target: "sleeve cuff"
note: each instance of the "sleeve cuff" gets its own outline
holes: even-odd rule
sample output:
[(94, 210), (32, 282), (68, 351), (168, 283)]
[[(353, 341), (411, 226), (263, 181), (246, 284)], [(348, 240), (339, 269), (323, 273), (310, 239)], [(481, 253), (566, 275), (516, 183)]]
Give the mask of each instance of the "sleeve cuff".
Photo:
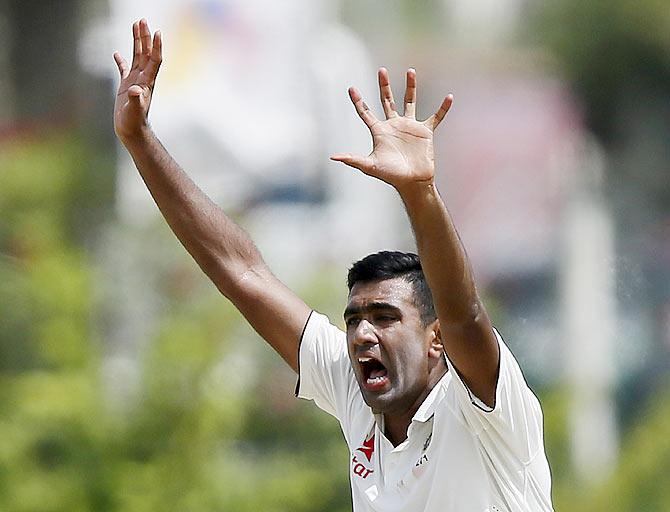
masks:
[(498, 372), (496, 383), (496, 387), (494, 395), (494, 405), (490, 406), (484, 403), (479, 397), (474, 394), (463, 380), (455, 367), (445, 352), (445, 356), (449, 370), (453, 373), (453, 377), (456, 381), (458, 386), (467, 396), (467, 400), (476, 408), (486, 413), (494, 413), (500, 402), (500, 383), (504, 362), (505, 356), (503, 352), (505, 346), (499, 333), (494, 327), (493, 329), (499, 349)]
[(303, 340), (305, 336), (305, 333), (314, 313), (314, 310), (312, 310), (309, 315), (307, 320), (304, 326), (299, 340), (298, 351), (298, 374), (294, 394), (297, 397), (301, 397), (300, 393), (301, 377), (301, 370), (303, 365), (301, 363), (301, 353), (303, 344)]

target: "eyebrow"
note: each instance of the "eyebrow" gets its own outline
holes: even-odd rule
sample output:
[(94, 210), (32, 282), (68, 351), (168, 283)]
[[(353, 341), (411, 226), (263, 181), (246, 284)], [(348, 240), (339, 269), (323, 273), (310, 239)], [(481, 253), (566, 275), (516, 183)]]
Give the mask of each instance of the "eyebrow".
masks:
[(381, 301), (377, 301), (368, 303), (365, 307), (357, 306), (349, 306), (344, 310), (343, 316), (345, 319), (348, 317), (365, 312), (369, 312), (383, 310), (391, 310), (397, 312), (401, 312), (400, 308), (392, 304), (385, 302)]

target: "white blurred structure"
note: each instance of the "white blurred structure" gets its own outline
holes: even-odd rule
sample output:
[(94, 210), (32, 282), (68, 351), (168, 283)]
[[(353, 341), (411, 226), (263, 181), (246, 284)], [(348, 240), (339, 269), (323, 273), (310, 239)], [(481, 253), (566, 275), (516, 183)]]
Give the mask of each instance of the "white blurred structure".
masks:
[[(151, 113), (152, 124), (165, 144), (196, 182), (227, 211), (233, 212), (249, 204), (263, 203), (257, 234), (253, 222), (248, 226), (259, 245), (272, 247), (267, 258), (277, 260), (279, 274), (309, 265), (316, 247), (335, 252), (336, 258), (347, 262), (382, 245), (396, 245), (399, 241), (387, 239), (396, 229), (385, 229), (389, 219), (403, 219), (401, 207), (391, 190), (327, 160), (330, 153), (338, 151), (369, 152), (368, 134), (347, 98), (347, 86), (355, 84), (369, 97), (375, 95), (375, 69), (370, 62), (365, 48), (352, 32), (337, 22), (337, 2), (286, 1), (182, 0), (143, 2), (141, 11), (131, 0), (112, 1), (116, 46), (130, 50), (130, 24), (142, 15), (165, 34), (164, 60)], [(128, 156), (123, 152), (118, 191), (119, 214), (129, 223), (143, 223), (157, 213)], [(372, 211), (371, 222), (383, 225), (378, 229), (370, 228), (368, 237), (337, 243), (349, 225)], [(275, 205), (283, 219), (295, 218), (297, 224), (283, 233), (264, 229)], [(326, 211), (299, 205), (321, 194), (326, 201)], [(294, 247), (290, 254), (282, 258), (282, 249)], [(281, 200), (283, 194), (291, 195), (294, 200)]]
[(614, 263), (615, 259), (613, 220), (603, 200), (602, 187), (604, 167), (603, 156), (593, 142), (583, 151), (580, 159), (582, 167), (575, 175), (572, 192), (566, 208), (564, 220), (564, 244), (561, 260), (561, 284), (566, 356), (566, 381), (570, 390), (570, 426), (573, 462), (579, 475), (587, 481), (604, 480), (613, 468), (618, 452), (618, 436), (613, 391), (616, 375), (616, 338), (617, 324)]
[[(153, 29), (163, 32), (164, 58), (150, 115), (152, 125), (167, 148), (203, 190), (233, 216), (243, 212), (243, 222), (274, 272), (290, 285), (296, 286), (326, 261), (342, 267), (342, 284), (348, 264), (371, 252), (406, 244), (410, 233), (400, 201), (390, 188), (327, 158), (335, 152), (369, 153), (369, 135), (350, 102), (346, 89), (354, 84), (368, 97), (376, 96), (376, 74), (366, 49), (353, 32), (338, 22), (338, 2), (252, 0), (155, 0), (149, 1), (111, 0), (111, 23), (99, 22), (83, 39), (91, 70), (100, 72), (98, 62), (117, 49), (128, 58), (132, 55), (131, 22), (145, 16)], [(142, 340), (148, 339), (160, 304), (157, 277), (160, 255), (146, 257), (143, 237), (110, 232), (104, 256), (111, 268), (110, 274), (125, 276), (112, 284), (117, 298), (109, 300), (116, 325), (109, 329), (108, 377), (114, 390), (131, 389), (138, 376), (135, 363)], [(140, 234), (155, 222), (158, 212), (128, 155), (121, 147), (117, 192), (118, 213), (123, 222)], [(100, 58), (91, 58), (91, 49), (97, 48)], [(117, 72), (110, 61), (107, 73)]]

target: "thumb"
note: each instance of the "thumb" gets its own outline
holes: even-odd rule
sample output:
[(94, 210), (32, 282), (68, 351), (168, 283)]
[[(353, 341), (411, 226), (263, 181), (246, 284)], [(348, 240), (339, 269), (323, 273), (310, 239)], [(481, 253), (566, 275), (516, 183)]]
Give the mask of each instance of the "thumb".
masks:
[(139, 110), (144, 110), (145, 104), (145, 100), (142, 87), (138, 85), (132, 85), (128, 90), (128, 95), (129, 103), (131, 107)]
[(123, 58), (118, 52), (115, 52), (113, 56), (118, 68), (121, 79), (122, 79), (128, 76), (129, 71), (127, 62)]
[(349, 153), (338, 153), (330, 156), (330, 160), (341, 162), (349, 166), (357, 169), (367, 174), (373, 169), (373, 164), (372, 160), (369, 156), (365, 157), (361, 156), (353, 155)]

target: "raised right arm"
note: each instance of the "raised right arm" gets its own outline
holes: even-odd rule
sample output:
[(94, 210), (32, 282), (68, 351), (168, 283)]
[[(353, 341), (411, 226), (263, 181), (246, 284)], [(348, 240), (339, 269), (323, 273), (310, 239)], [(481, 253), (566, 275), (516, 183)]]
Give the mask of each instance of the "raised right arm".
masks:
[(307, 305), (272, 274), (255, 245), (246, 232), (225, 215), (223, 211), (206, 196), (172, 158), (153, 132), (148, 122), (148, 113), (156, 77), (161, 63), (162, 42), (160, 31), (152, 37), (146, 21), (142, 20), (133, 24), (134, 50), (133, 62), (130, 67), (117, 52), (114, 56), (122, 76), (115, 104), (114, 121), (116, 134), (129, 152), (147, 187), (169, 226), (200, 267), (226, 297), (231, 300), (252, 326), (282, 357), (297, 372), (299, 339), (311, 310)]

